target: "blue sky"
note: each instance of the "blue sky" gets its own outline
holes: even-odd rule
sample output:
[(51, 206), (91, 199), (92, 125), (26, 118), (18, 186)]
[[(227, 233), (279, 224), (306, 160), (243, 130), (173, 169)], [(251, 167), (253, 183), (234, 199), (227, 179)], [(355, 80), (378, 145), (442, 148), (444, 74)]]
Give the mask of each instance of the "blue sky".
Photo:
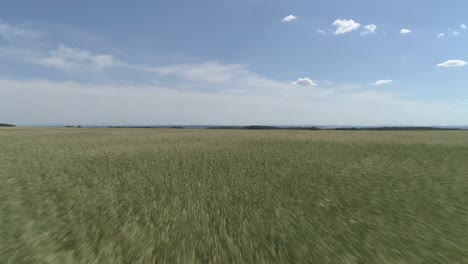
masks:
[(0, 121), (26, 125), (71, 124), (192, 124), (383, 125), (468, 125), (468, 21), (466, 1), (353, 1), (246, 0), (234, 1), (123, 1), (12, 1), (2, 0), (0, 6)]

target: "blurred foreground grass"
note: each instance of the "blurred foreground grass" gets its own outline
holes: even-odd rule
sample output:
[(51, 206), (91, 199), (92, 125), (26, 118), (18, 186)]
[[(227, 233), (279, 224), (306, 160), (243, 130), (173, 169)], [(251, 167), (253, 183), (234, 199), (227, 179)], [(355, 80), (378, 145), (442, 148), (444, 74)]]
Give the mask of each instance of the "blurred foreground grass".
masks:
[(300, 131), (267, 131), (136, 129), (12, 129), (0, 129), (0, 263), (468, 263), (468, 132), (434, 131), (430, 132)]

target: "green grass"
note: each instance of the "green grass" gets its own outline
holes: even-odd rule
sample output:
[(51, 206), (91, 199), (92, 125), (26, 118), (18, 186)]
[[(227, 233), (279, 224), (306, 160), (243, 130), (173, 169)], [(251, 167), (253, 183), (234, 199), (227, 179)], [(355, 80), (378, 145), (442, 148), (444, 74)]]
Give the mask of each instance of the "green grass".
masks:
[(468, 263), (468, 132), (435, 131), (431, 132), (301, 131), (250, 131), (143, 129), (31, 129), (9, 128), (0, 130), (0, 263), (412, 263)]

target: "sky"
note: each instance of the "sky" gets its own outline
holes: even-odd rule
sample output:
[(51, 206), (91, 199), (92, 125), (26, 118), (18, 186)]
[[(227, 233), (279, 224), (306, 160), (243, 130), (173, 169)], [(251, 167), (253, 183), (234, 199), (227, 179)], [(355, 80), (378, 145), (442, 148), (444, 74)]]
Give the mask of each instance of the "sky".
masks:
[(202, 0), (198, 1), (178, 0), (138, 1), (0, 0), (0, 123), (23, 125), (261, 125), (468, 125), (468, 2), (464, 0), (429, 1), (415, 0), (374, 1), (368, 0), (345, 1), (273, 0)]

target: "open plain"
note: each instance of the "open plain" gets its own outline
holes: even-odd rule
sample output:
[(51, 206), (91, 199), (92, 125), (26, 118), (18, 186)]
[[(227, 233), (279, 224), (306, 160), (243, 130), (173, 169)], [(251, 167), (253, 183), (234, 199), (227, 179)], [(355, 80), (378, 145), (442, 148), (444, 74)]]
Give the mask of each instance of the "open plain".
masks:
[(148, 129), (2, 128), (0, 132), (0, 263), (345, 263), (468, 263), (468, 131), (282, 131)]

